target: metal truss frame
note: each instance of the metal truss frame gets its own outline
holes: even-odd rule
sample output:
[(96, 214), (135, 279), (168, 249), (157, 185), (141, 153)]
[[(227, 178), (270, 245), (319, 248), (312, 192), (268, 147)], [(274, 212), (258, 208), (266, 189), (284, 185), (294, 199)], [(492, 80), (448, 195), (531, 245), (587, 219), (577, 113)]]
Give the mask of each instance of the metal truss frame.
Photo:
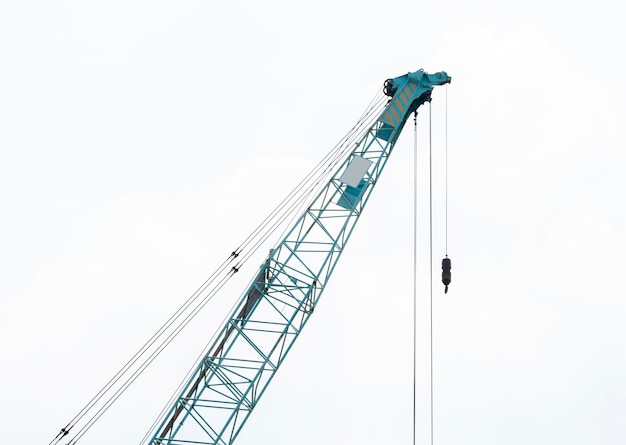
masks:
[[(445, 72), (432, 75), (419, 71), (394, 79), (397, 92), (373, 126), (367, 131), (341, 166), (262, 265), (257, 275), (207, 354), (203, 359), (150, 442), (150, 445), (231, 445), (312, 314), (357, 222), (379, 179), (407, 117), (424, 102), (429, 101), (432, 87), (450, 81)], [(348, 184), (342, 180), (357, 156), (368, 167), (357, 184)], [(390, 113), (390, 107), (397, 107), (406, 102), (400, 119), (389, 119), (398, 113)]]

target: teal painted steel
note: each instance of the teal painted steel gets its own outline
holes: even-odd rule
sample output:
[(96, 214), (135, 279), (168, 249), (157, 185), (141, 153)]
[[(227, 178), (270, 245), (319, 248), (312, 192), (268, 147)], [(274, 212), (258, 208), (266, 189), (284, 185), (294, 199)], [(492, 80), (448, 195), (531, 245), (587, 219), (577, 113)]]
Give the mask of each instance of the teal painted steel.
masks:
[[(434, 86), (449, 83), (451, 79), (444, 71), (430, 75), (421, 70), (386, 81), (385, 91), (391, 98), (378, 120), (371, 126), (341, 166), (262, 265), (254, 281), (244, 294), (233, 314), (162, 422), (151, 440), (150, 445), (217, 444), (224, 445), (233, 443), (239, 432), (309, 319), (381, 174), (398, 137), (407, 119), (419, 106), (428, 101)], [(343, 182), (342, 178), (353, 176), (352, 171), (345, 175), (355, 157), (359, 158), (355, 171), (369, 165), (356, 187)]]

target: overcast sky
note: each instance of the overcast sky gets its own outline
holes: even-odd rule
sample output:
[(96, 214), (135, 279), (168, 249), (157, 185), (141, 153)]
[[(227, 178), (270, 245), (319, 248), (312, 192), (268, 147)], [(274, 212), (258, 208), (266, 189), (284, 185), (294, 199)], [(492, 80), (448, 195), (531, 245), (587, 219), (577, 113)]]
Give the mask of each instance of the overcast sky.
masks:
[[(446, 86), (433, 92), (433, 305), (434, 443), (439, 444), (626, 444), (626, 292), (621, 281), (626, 240), (625, 176), (626, 156), (623, 11), (618, 1), (359, 1), (130, 2), (4, 1), (0, 6), (0, 422), (3, 442), (15, 445), (47, 444), (316, 162), (349, 131), (385, 79), (422, 68), (429, 72), (444, 70), (454, 79), (447, 89), (449, 182), (448, 249), (453, 265), (450, 292), (444, 296), (438, 268), (445, 251), (444, 182)], [(240, 435), (237, 444), (411, 444), (413, 401), (413, 127), (409, 122), (313, 317)], [(198, 322), (79, 443), (138, 443), (224, 314), (210, 307)], [(429, 444), (429, 394), (428, 106), (419, 115), (417, 443)], [(244, 275), (250, 279), (258, 266), (249, 265)]]

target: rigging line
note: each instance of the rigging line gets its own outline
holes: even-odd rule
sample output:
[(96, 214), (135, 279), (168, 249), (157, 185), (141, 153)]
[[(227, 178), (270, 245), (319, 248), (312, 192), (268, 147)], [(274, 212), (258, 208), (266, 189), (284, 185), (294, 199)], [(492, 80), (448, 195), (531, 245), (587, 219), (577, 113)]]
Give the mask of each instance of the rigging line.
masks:
[(417, 360), (416, 356), (417, 344), (417, 266), (417, 110), (414, 113), (414, 148), (413, 171), (414, 180), (413, 189), (413, 445), (416, 445), (416, 412), (417, 390), (416, 376), (417, 372)]
[[(313, 194), (316, 190), (320, 188), (320, 183), (323, 187), (327, 181), (327, 177), (335, 173), (336, 166), (339, 161), (345, 161), (346, 152), (350, 154), (353, 150), (352, 143), (356, 136), (349, 137), (349, 135), (344, 138), (343, 148), (338, 144), (339, 150), (335, 151), (334, 157), (326, 167), (325, 171), (319, 177), (316, 183), (307, 191), (302, 192), (300, 197), (297, 202), (291, 205), (284, 213), (284, 215), (293, 214), (292, 219), (296, 218), (299, 212), (295, 212), (296, 207), (303, 202), (304, 198)], [(253, 252), (257, 250), (259, 245), (263, 244), (272, 233), (280, 226), (283, 221), (279, 221), (274, 223), (263, 235), (257, 234), (257, 236), (261, 236), (263, 238), (256, 242), (253, 248)], [(380, 113), (377, 109), (385, 105), (384, 98), (379, 99), (377, 104), (370, 108), (365, 114), (377, 118)], [(368, 123), (367, 127), (358, 129), (356, 125), (353, 129), (359, 141), (373, 124), (373, 120), (371, 118)], [(159, 416), (149, 429), (149, 432), (143, 437), (142, 442), (146, 440), (151, 431), (154, 431), (160, 418), (172, 403), (168, 403)], [(250, 257), (253, 253), (245, 253), (237, 267), (239, 267), (244, 264)], [(198, 362), (203, 357), (210, 346), (208, 345), (198, 358)], [(179, 388), (172, 397), (172, 399), (176, 398), (180, 391), (180, 385)], [(190, 373), (194, 371), (197, 366), (193, 366), (189, 372)], [(283, 208), (289, 200), (288, 198), (283, 204)], [(181, 386), (188, 380), (184, 379)], [(227, 316), (223, 323), (224, 325), (228, 318)], [(301, 184), (307, 182), (305, 179)], [(312, 172), (308, 175), (311, 176)]]
[[(289, 214), (293, 220), (297, 214), (297, 210), (303, 211), (303, 206), (307, 204), (306, 199), (315, 194), (328, 182), (329, 178), (334, 172), (338, 163), (343, 161), (348, 153), (352, 152), (352, 140), (337, 151), (321, 173), (317, 178), (309, 178), (307, 182), (315, 181), (305, 190), (304, 186), (300, 187), (299, 196), (296, 197), (296, 193), (293, 193), (289, 199), (284, 201), (280, 210), (283, 213), (271, 218), (279, 221), (272, 225), (270, 230), (263, 235), (257, 235), (262, 237), (263, 241), (257, 241), (255, 246), (265, 241), (269, 233), (274, 231), (278, 225), (284, 224)], [(254, 241), (251, 239), (247, 242), (246, 246)], [(271, 220), (268, 218), (267, 226)], [(289, 201), (293, 201), (288, 207)], [(286, 206), (288, 210), (283, 210)]]
[(330, 180), (335, 172), (339, 163), (344, 161), (353, 151), (352, 145), (346, 147), (341, 154), (342, 155), (336, 158), (331, 166), (325, 171), (323, 176), (320, 176), (316, 182), (304, 193), (301, 200), (293, 206), (289, 223), (284, 223), (284, 229), (278, 239), (283, 239), (294, 224), (297, 218), (303, 214), (306, 208), (311, 205), (311, 197), (317, 197), (322, 190)]
[[(344, 162), (347, 155), (353, 151), (352, 145), (355, 138), (353, 135), (350, 141), (346, 141), (333, 155), (330, 161), (321, 173), (317, 178), (313, 178), (311, 172), (308, 179), (300, 184), (299, 191), (292, 192), (288, 199), (285, 199), (278, 210), (274, 215), (270, 215), (258, 229), (257, 233), (247, 239), (244, 247), (248, 247), (249, 244), (254, 242), (251, 253), (245, 253), (237, 267), (243, 265), (258, 248), (281, 226), (283, 226), (283, 236), (290, 227), (286, 224), (287, 219), (291, 218), (292, 223), (304, 209), (304, 206), (308, 204), (309, 197), (318, 193), (327, 182), (335, 171), (339, 162)], [(363, 134), (368, 130), (373, 123), (371, 118), (366, 130), (360, 129), (359, 132)], [(305, 182), (316, 181), (307, 189), (304, 188)], [(357, 137), (363, 137), (357, 134)]]
[[(313, 175), (319, 171), (327, 158), (332, 158), (337, 156), (334, 152), (338, 149), (342, 149), (342, 147), (335, 147), (331, 153), (327, 154), (323, 160), (310, 172), (307, 175), (283, 200), (257, 227), (244, 241), (240, 246), (238, 250), (240, 251), (244, 249), (257, 238), (264, 228), (271, 224), (273, 220), (279, 220), (283, 219), (283, 214), (280, 213), (287, 207), (287, 212), (289, 212), (294, 203), (288, 204), (296, 199), (297, 203), (302, 197), (297, 195), (299, 192), (302, 196), (302, 191), (308, 183), (316, 178)], [(322, 170), (323, 175), (324, 170)]]
[(115, 393), (96, 413), (85, 425), (81, 427), (74, 438), (74, 444), (78, 441), (115, 402), (143, 372), (172, 340), (175, 336), (169, 338), (167, 343), (163, 345), (160, 351), (155, 351), (147, 361), (142, 364), (141, 368), (137, 369), (133, 374)]
[[(342, 156), (337, 158), (331, 169), (330, 167), (324, 176), (319, 178), (317, 182), (306, 192), (306, 202), (303, 198), (298, 208), (294, 205), (294, 210), (291, 214), (291, 219), (289, 224), (284, 224), (284, 230), (278, 239), (283, 239), (291, 229), (295, 223), (296, 220), (304, 214), (304, 212), (309, 210), (312, 205), (311, 198), (312, 197), (314, 204), (320, 197), (324, 189), (329, 183), (337, 172), (337, 164), (341, 163), (342, 165), (347, 164), (350, 155), (352, 155), (358, 148), (358, 144), (352, 146), (351, 144), (342, 154)], [(366, 129), (370, 131), (373, 124)], [(315, 223), (313, 221), (311, 225), (312, 227)], [(360, 137), (358, 141), (362, 141)]]
[(278, 213), (305, 187), (307, 183), (325, 174), (328, 170), (329, 166), (322, 170), (322, 175), (315, 176), (324, 166), (328, 159), (331, 166), (336, 164), (338, 158), (342, 158), (345, 151), (363, 130), (363, 125), (372, 122), (371, 116), (379, 108), (380, 108), (384, 98), (380, 97), (382, 92), (378, 92), (374, 99), (372, 99), (368, 108), (362, 115), (357, 123), (331, 150), (305, 177), (283, 200), (265, 219), (241, 244), (240, 249), (248, 245), (261, 228), (267, 223), (275, 218), (279, 218)]
[[(253, 252), (257, 250), (259, 246), (265, 242), (280, 226), (286, 224), (286, 220), (289, 218), (293, 219), (298, 216), (298, 210), (303, 206), (308, 204), (307, 198), (312, 195), (319, 186), (327, 182), (327, 178), (334, 170), (338, 161), (342, 160), (343, 156), (333, 161), (333, 164), (328, 167), (321, 177), (306, 190), (302, 190), (297, 200), (290, 205), (287, 209), (283, 211), (279, 218), (276, 219), (263, 234), (258, 234), (255, 243), (252, 248)], [(249, 258), (251, 254), (246, 253), (240, 263), (242, 264)], [(289, 226), (286, 226), (285, 232), (287, 230)], [(269, 221), (265, 228), (269, 225)]]
[[(239, 251), (235, 251), (231, 255), (200, 287), (159, 329), (109, 381), (79, 412), (57, 436), (51, 443), (65, 435), (65, 431), (69, 430), (87, 414), (113, 387), (146, 352), (174, 323), (197, 299), (212, 283), (215, 277), (226, 270), (226, 265), (235, 257), (239, 256), (241, 246)], [(379, 107), (382, 102), (379, 91), (357, 123), (349, 133), (343, 138), (344, 146), (343, 151), (341, 141), (335, 148), (339, 148), (339, 157), (336, 150), (331, 150), (330, 154), (325, 157), (332, 157), (334, 152), (335, 161), (330, 163), (334, 165), (341, 156), (349, 140), (361, 131), (363, 122), (371, 118), (372, 111)], [(323, 160), (318, 166), (311, 171), (310, 176), (323, 164)], [(268, 236), (267, 234), (261, 237), (266, 240)], [(258, 232), (253, 231), (253, 235), (258, 236)], [(274, 232), (275, 227), (269, 231)], [(305, 177), (304, 183), (308, 182)], [(257, 242), (255, 248), (259, 247)], [(159, 349), (163, 343), (156, 348)], [(196, 310), (193, 316), (198, 313)], [(177, 326), (174, 331), (178, 330)]]
[(434, 418), (433, 401), (434, 397), (433, 392), (433, 336), (433, 282), (432, 278), (433, 274), (433, 267), (432, 216), (432, 133), (432, 105), (429, 101), (429, 227), (430, 273), (430, 415), (431, 445), (433, 445), (434, 439)]
[[(299, 203), (303, 202), (304, 198), (314, 193), (319, 187), (321, 183), (322, 187), (327, 182), (327, 178), (320, 176), (316, 183), (308, 191), (304, 191), (300, 199), (284, 212), (284, 215), (293, 214), (292, 220), (299, 215), (295, 210)], [(345, 159), (347, 148), (351, 149), (348, 153), (353, 151), (352, 145), (344, 145), (343, 149), (335, 155), (335, 157), (327, 167), (325, 177), (335, 173), (336, 166), (339, 161), (344, 161)], [(262, 238), (255, 243), (253, 250), (255, 252), (261, 244), (262, 244), (273, 234), (283, 221), (277, 221), (264, 234), (260, 235)], [(250, 257), (253, 253), (246, 253), (236, 267), (242, 266)], [(199, 361), (205, 355), (210, 345), (208, 344), (206, 348), (198, 358)], [(159, 419), (157, 419), (150, 428), (152, 432), (156, 427)], [(162, 412), (166, 411), (171, 404), (169, 402)], [(177, 397), (180, 391), (177, 390), (172, 398)], [(194, 366), (189, 372), (193, 372), (197, 366)], [(373, 123), (366, 128), (368, 132)], [(141, 441), (146, 440), (148, 433)], [(224, 320), (223, 325), (227, 321), (228, 317)], [(182, 386), (188, 379), (184, 379)], [(377, 118), (378, 112), (375, 116)]]
[[(308, 202), (307, 198), (312, 195), (321, 184), (325, 184), (327, 177), (322, 177), (307, 190), (303, 191), (298, 200), (290, 205), (289, 208), (282, 213), (281, 218), (274, 221), (272, 225), (267, 228), (264, 233), (258, 235), (256, 240), (250, 252), (246, 252), (236, 267), (239, 267), (246, 263), (249, 258), (270, 238), (281, 226), (285, 226), (283, 233), (283, 237), (289, 228), (290, 226), (286, 224), (288, 218), (291, 218), (291, 222), (296, 219), (301, 212), (301, 207), (309, 203)], [(341, 159), (336, 159), (335, 164)], [(333, 168), (328, 170), (335, 170)]]
[[(174, 323), (197, 299), (212, 283), (214, 278), (226, 270), (225, 267), (233, 258), (240, 255), (234, 251), (231, 255), (200, 287), (159, 329), (115, 375), (88, 403), (70, 422), (57, 436), (61, 435), (84, 417), (112, 388), (146, 352)], [(267, 235), (262, 237), (267, 240)], [(179, 328), (174, 328), (175, 331)]]
[[(136, 379), (162, 352), (173, 340), (189, 323), (226, 283), (231, 278), (233, 274), (222, 278), (218, 286), (209, 293), (175, 329), (164, 341), (160, 343), (147, 359), (143, 361), (130, 377), (123, 382), (121, 386), (90, 419), (87, 424), (94, 422), (94, 418), (98, 418), (103, 414), (102, 410), (106, 411), (112, 404)], [(79, 434), (85, 427), (84, 425), (77, 434)]]
[[(315, 179), (311, 177), (315, 170), (320, 170), (325, 160), (329, 159), (328, 163), (317, 178), (317, 182), (326, 175), (331, 173), (338, 161), (343, 159), (347, 151), (351, 149), (352, 143), (356, 140), (361, 138), (363, 134), (367, 131), (373, 122), (372, 114), (375, 113), (374, 118), (378, 117), (377, 109), (381, 108), (384, 104), (383, 102), (384, 98), (379, 98), (376, 104), (369, 109), (363, 116), (370, 119), (367, 120), (361, 119), (359, 123), (346, 135), (340, 143), (336, 145), (334, 150), (326, 156), (302, 183), (309, 182)], [(366, 127), (362, 127), (365, 123)]]
[(445, 86), (445, 253), (446, 259), (448, 256), (448, 83)]
[[(140, 445), (147, 441), (149, 437), (155, 434), (160, 422), (170, 409), (174, 402), (179, 397), (187, 383), (204, 358), (210, 351), (215, 342), (225, 327), (241, 300), (236, 300), (232, 305), (208, 341), (187, 372), (185, 376), (170, 397), (168, 401), (164, 406), (149, 428), (147, 432), (139, 443)], [(256, 275), (248, 282), (248, 288), (256, 279)]]
[(201, 293), (219, 273), (222, 268), (226, 266), (232, 257), (229, 257), (192, 295), (157, 331), (126, 363), (98, 392), (74, 417), (63, 430), (68, 431), (87, 414), (112, 388), (146, 352), (166, 331), (197, 298)]
[[(146, 352), (172, 325), (197, 299), (212, 283), (213, 279), (217, 275), (225, 270), (224, 267), (233, 257), (237, 257), (241, 251), (242, 247), (237, 251), (233, 252), (227, 261), (220, 266), (216, 272), (207, 280), (203, 284), (168, 320), (144, 345), (109, 382), (79, 413), (70, 423), (70, 425), (81, 420), (104, 396), (121, 378)], [(371, 118), (372, 110), (380, 107), (381, 101), (379, 98), (377, 102), (375, 98), (370, 105), (369, 109), (365, 112), (360, 120), (344, 138), (344, 143), (348, 142), (354, 134), (358, 134), (360, 129), (362, 132), (362, 125), (365, 118)], [(186, 326), (190, 320), (199, 312), (199, 308), (203, 307), (209, 299), (199, 304), (183, 321), (181, 324), (174, 328), (174, 332), (162, 343), (157, 348), (157, 352), (153, 353), (158, 355), (163, 349), (165, 345), (169, 344), (172, 335), (176, 336), (182, 328)], [(347, 144), (341, 149), (341, 143), (334, 147), (340, 150), (335, 150), (334, 157), (330, 164), (334, 166), (337, 162), (341, 158)], [(275, 231), (277, 224), (275, 223), (273, 227), (264, 235), (260, 235), (264, 241)], [(252, 235), (248, 237), (247, 241), (251, 241), (255, 236), (259, 236), (259, 232), (254, 230)], [(323, 163), (323, 160), (317, 167), (313, 169), (309, 176), (315, 173)], [(252, 250), (256, 251), (260, 243), (258, 241)], [(275, 212), (273, 217), (280, 217), (281, 215)], [(292, 205), (290, 210), (289, 208), (287, 214), (296, 207)], [(210, 292), (206, 298), (210, 297), (215, 292)], [(333, 149), (330, 154), (325, 157), (333, 156)], [(305, 185), (307, 181), (306, 177), (303, 182)], [(246, 247), (246, 241), (241, 246)], [(245, 255), (244, 260), (251, 255)], [(145, 368), (145, 363), (139, 366)], [(283, 203), (286, 205), (289, 200)], [(264, 222), (259, 227), (263, 227)], [(150, 357), (148, 360), (151, 362)]]
[[(262, 244), (280, 227), (284, 221), (277, 221), (262, 235), (262, 239), (258, 240), (257, 241), (251, 253), (246, 253), (236, 267), (240, 267), (247, 262), (250, 257), (258, 248)], [(326, 181), (323, 180), (328, 178), (323, 178), (318, 179), (317, 183), (307, 191), (304, 192), (303, 195), (310, 195), (314, 193), (320, 184), (325, 185)], [(335, 173), (336, 164), (340, 161), (345, 162), (345, 155), (343, 156), (337, 156), (333, 163), (333, 168), (326, 169), (330, 172), (325, 176), (328, 176)], [(292, 204), (285, 214), (293, 214), (292, 219), (298, 218), (299, 213), (295, 211), (299, 203), (297, 202)], [(157, 419), (150, 428), (150, 431), (154, 431), (157, 425), (159, 419)], [(210, 346), (208, 345), (198, 359), (199, 360), (206, 354)], [(176, 398), (180, 392), (178, 389), (172, 398)], [(197, 366), (194, 366), (188, 373), (192, 373)], [(179, 388), (189, 379), (186, 377)], [(171, 403), (169, 403), (162, 412), (167, 410)], [(226, 317), (222, 324), (224, 325), (228, 319), (228, 317)], [(149, 433), (141, 441), (146, 440)], [(299, 199), (300, 203), (304, 200), (303, 199)], [(354, 150), (350, 150), (351, 153)]]
[(153, 352), (130, 377), (105, 403), (75, 435), (72, 443), (76, 443), (114, 403), (145, 370), (179, 334), (216, 293), (223, 287), (233, 274), (228, 275), (230, 276), (225, 277), (216, 289), (214, 289), (210, 295), (206, 297), (204, 301), (194, 308), (194, 312), (186, 317), (182, 324), (178, 326), (177, 330), (169, 335), (156, 351)]
[[(174, 333), (170, 334), (170, 336), (158, 348), (157, 355), (163, 349), (164, 345), (169, 343), (170, 337), (178, 334), (183, 327), (187, 325), (191, 318), (195, 317), (205, 302), (201, 301), (197, 307), (193, 309), (192, 313), (187, 316), (180, 325), (174, 328)], [(256, 234), (263, 238), (254, 245), (253, 251), (256, 251), (259, 245), (263, 243), (276, 229), (280, 225), (280, 221), (274, 223), (266, 233), (261, 235)], [(240, 261), (236, 267), (241, 267), (251, 255), (253, 253), (247, 253)], [(292, 205), (291, 210), (296, 207)], [(286, 213), (289, 213), (289, 209), (288, 209)]]
[[(312, 185), (305, 191), (303, 186), (296, 201), (291, 204), (286, 210), (281, 209), (282, 215), (262, 234), (256, 236), (262, 238), (257, 240), (253, 246), (254, 252), (262, 244), (282, 225), (284, 226), (283, 237), (290, 227), (287, 223), (287, 218), (291, 218), (291, 223), (304, 211), (303, 207), (309, 203), (308, 200), (311, 196), (316, 196), (327, 183), (332, 175), (336, 172), (337, 165), (341, 162), (345, 162), (346, 157), (354, 151), (353, 141), (351, 141), (343, 146), (340, 151), (337, 151), (334, 157)], [(358, 135), (359, 139), (369, 130), (373, 124), (371, 119), (365, 131), (361, 131), (362, 134)], [(244, 264), (251, 254), (246, 254), (240, 262), (240, 264)], [(269, 226), (269, 221), (264, 228)], [(283, 206), (288, 205), (286, 201)], [(374, 116), (378, 118), (378, 113)], [(295, 199), (292, 195), (291, 200)], [(252, 238), (249, 242), (251, 244)]]

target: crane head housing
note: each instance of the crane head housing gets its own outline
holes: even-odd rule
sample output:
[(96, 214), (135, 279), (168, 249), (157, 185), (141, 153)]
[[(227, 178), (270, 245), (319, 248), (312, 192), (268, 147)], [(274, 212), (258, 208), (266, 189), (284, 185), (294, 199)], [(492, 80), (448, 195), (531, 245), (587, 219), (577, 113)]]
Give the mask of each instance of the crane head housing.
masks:
[(385, 95), (391, 97), (385, 109), (382, 113), (379, 119), (380, 125), (377, 136), (382, 139), (389, 141), (393, 137), (397, 137), (402, 129), (409, 116), (420, 106), (424, 103), (430, 101), (433, 87), (437, 85), (443, 85), (451, 82), (451, 77), (447, 73), (443, 71), (432, 74), (428, 74), (422, 68), (420, 70), (391, 79), (387, 79), (384, 84), (383, 91)]

